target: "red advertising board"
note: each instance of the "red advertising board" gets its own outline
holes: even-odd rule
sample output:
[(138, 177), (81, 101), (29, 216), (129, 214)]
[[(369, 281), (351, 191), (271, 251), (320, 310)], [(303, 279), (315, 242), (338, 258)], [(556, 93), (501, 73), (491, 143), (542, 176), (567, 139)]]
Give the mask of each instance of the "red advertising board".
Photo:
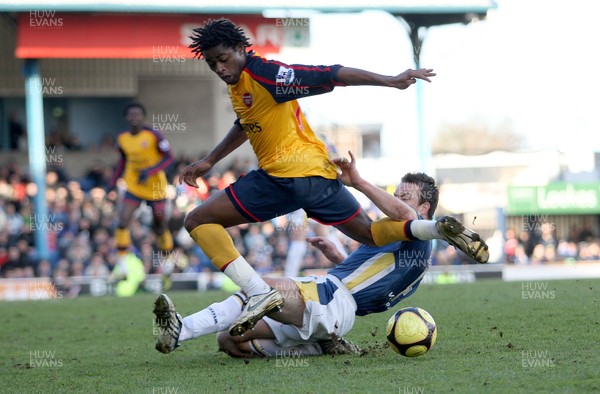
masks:
[(33, 11), (19, 14), (16, 54), (17, 58), (157, 58), (163, 56), (192, 58), (189, 47), (192, 30), (211, 18), (227, 17), (244, 29), (252, 44), (251, 48), (263, 54), (270, 53), (278, 53), (284, 39), (284, 29), (276, 24), (275, 19), (270, 19), (257, 15), (213, 15), (145, 14), (67, 13), (58, 13), (51, 11)]

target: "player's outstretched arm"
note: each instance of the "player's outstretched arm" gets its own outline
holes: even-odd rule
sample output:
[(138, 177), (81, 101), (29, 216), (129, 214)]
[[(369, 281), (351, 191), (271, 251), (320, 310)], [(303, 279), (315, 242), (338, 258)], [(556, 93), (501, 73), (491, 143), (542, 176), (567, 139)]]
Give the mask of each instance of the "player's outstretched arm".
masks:
[(425, 68), (416, 70), (409, 69), (395, 76), (387, 76), (360, 69), (348, 67), (341, 67), (338, 71), (337, 76), (337, 80), (342, 83), (350, 86), (367, 85), (389, 87), (404, 89), (415, 83), (418, 78), (431, 83), (430, 77), (437, 75), (432, 71), (434, 70)]
[(390, 194), (378, 187), (372, 184), (361, 177), (356, 167), (356, 161), (351, 151), (348, 151), (350, 159), (342, 158), (338, 158), (331, 160), (343, 171), (337, 176), (345, 185), (353, 187), (364, 194), (387, 216), (393, 220), (401, 221), (418, 219), (416, 211), (411, 207), (398, 198)]
[(182, 172), (179, 177), (179, 182), (180, 184), (184, 182), (188, 185), (192, 187), (198, 188), (197, 179), (209, 172), (212, 167), (223, 158), (228, 155), (240, 146), (247, 140), (247, 136), (238, 123), (235, 123), (220, 143), (203, 159), (195, 162), (187, 166)]

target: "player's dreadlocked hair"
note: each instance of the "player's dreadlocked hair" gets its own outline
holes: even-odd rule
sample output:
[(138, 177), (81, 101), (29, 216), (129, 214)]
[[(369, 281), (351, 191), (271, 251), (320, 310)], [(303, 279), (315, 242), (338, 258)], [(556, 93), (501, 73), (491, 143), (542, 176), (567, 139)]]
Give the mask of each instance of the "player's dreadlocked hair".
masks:
[(419, 200), (419, 204), (426, 202), (430, 202), (430, 208), (428, 212), (429, 219), (433, 218), (434, 213), (437, 207), (439, 198), (439, 190), (433, 178), (424, 173), (408, 173), (402, 177), (401, 182), (415, 184), (420, 187)]
[(222, 44), (226, 47), (230, 48), (234, 48), (241, 44), (245, 47), (252, 46), (243, 31), (243, 29), (237, 26), (231, 21), (225, 18), (214, 20), (208, 20), (203, 27), (193, 29), (193, 33), (190, 37), (193, 42), (189, 45), (195, 58), (203, 58), (203, 53), (208, 50)]

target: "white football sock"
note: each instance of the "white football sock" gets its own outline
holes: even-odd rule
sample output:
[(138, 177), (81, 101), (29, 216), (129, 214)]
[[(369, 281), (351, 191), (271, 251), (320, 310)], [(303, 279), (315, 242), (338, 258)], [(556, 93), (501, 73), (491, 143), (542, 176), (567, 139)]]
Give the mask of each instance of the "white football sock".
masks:
[(258, 274), (242, 256), (240, 256), (227, 265), (223, 272), (248, 295), (248, 297), (269, 292), (271, 288)]
[(276, 343), (274, 339), (254, 339), (249, 342), (252, 352), (259, 355), (267, 357), (284, 358), (288, 359), (297, 358), (304, 356), (317, 356), (323, 354), (320, 346), (316, 343), (307, 344), (288, 347), (283, 347)]
[(303, 240), (299, 241), (291, 241), (290, 244), (285, 264), (285, 268), (284, 275), (287, 277), (294, 277), (298, 276), (300, 269), (302, 263), (307, 250), (307, 242)]
[(203, 335), (214, 333), (228, 329), (229, 327), (240, 314), (242, 309), (242, 304), (245, 299), (242, 294), (237, 293), (221, 302), (212, 304), (206, 308), (194, 314), (185, 317), (182, 321), (182, 327), (179, 339), (180, 342), (199, 337)]
[(413, 220), (410, 224), (410, 228), (413, 236), (421, 240), (427, 240), (440, 239), (440, 235), (437, 229), (436, 221), (426, 220)]

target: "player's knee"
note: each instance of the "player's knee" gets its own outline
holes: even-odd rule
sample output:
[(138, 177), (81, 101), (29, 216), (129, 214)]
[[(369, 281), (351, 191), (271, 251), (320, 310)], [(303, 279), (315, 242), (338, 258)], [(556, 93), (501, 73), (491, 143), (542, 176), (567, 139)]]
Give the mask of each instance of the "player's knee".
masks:
[(187, 214), (184, 220), (184, 227), (185, 227), (187, 231), (191, 233), (198, 225), (202, 224), (195, 213), (192, 211)]
[(154, 225), (162, 226), (166, 224), (165, 223), (166, 216), (164, 212), (155, 212), (153, 215), (153, 221)]

